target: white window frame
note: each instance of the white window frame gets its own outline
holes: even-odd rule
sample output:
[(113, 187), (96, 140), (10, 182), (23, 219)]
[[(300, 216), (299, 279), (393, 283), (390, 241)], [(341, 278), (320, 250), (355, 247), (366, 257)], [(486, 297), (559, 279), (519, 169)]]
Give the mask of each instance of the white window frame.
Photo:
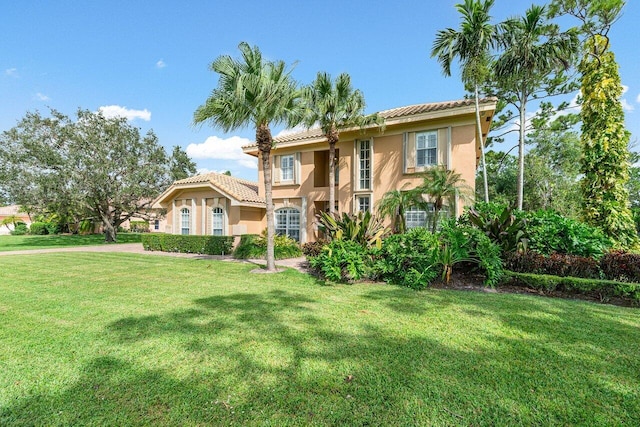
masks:
[[(363, 212), (371, 211), (371, 195), (369, 194), (366, 194), (362, 195), (357, 195), (355, 196), (356, 202), (356, 211), (365, 213)], [(365, 209), (363, 209), (363, 204), (367, 204), (366, 205)]]
[[(212, 235), (217, 236), (223, 236), (225, 232), (225, 214), (224, 209), (220, 206), (216, 206), (212, 208), (211, 215), (211, 221), (212, 219), (211, 227), (211, 231)], [(219, 226), (221, 227), (216, 228), (216, 219), (219, 219)], [(215, 232), (219, 231), (219, 233)]]
[[(425, 167), (438, 165), (438, 134), (437, 129), (433, 131), (429, 131), (417, 132), (415, 136), (416, 146), (416, 167)], [(420, 153), (424, 151), (423, 162), (420, 161)]]
[(357, 168), (358, 190), (371, 190), (372, 170), (372, 144), (370, 139), (365, 140), (357, 140)]
[(275, 225), (275, 231), (277, 235), (286, 235), (296, 241), (300, 242), (301, 222), (301, 214), (299, 210), (291, 207), (286, 207), (284, 208), (276, 209), (274, 213)]
[(291, 154), (292, 155), (284, 155), (280, 157), (280, 181), (289, 181), (294, 182), (295, 164), (295, 155)]
[[(180, 234), (183, 235), (188, 235), (190, 234), (191, 226), (191, 212), (189, 208), (185, 207), (183, 207), (180, 211)], [(186, 228), (185, 226), (186, 223)]]

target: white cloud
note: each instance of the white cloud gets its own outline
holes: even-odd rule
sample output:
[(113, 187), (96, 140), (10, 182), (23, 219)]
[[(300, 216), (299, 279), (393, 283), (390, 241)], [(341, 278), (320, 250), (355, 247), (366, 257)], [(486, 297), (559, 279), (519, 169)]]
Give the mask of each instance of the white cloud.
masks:
[(189, 156), (195, 159), (204, 159), (227, 160), (235, 162), (241, 166), (253, 169), (257, 169), (257, 159), (244, 153), (241, 147), (251, 144), (251, 140), (237, 136), (233, 136), (229, 138), (225, 139), (214, 136), (209, 136), (203, 143), (197, 144), (192, 143), (187, 146), (186, 151)]
[(629, 90), (629, 86), (625, 85), (621, 85), (622, 87), (622, 95), (623, 95)]
[(10, 68), (5, 70), (5, 75), (9, 76), (10, 77), (18, 78), (19, 76), (17, 69), (18, 68)]
[(166, 67), (168, 65), (161, 59), (156, 62), (156, 68), (157, 68), (161, 69)]
[(623, 98), (623, 99), (620, 100), (623, 110), (628, 111), (630, 111), (629, 112), (634, 110), (634, 106), (627, 101), (627, 100)]
[(37, 99), (41, 101), (48, 101), (51, 99), (48, 96), (39, 92), (35, 94), (36, 99)]
[(128, 109), (124, 107), (116, 105), (111, 105), (107, 106), (103, 106), (99, 107), (99, 111), (101, 111), (105, 117), (109, 118), (116, 117), (123, 117), (130, 121), (138, 119), (141, 119), (145, 121), (150, 121), (151, 117), (151, 113), (146, 109), (142, 110), (138, 110)]
[(639, 103), (640, 103), (640, 94), (639, 94), (636, 99), (636, 102)]

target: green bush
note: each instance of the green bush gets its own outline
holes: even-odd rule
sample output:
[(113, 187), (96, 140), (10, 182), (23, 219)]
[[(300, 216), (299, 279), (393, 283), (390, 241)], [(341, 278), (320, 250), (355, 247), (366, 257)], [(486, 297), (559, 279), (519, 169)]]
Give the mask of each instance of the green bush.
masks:
[(141, 237), (142, 243), (145, 250), (154, 251), (172, 252), (202, 254), (215, 255), (225, 255), (231, 253), (233, 246), (233, 236), (207, 236), (177, 235), (157, 233), (152, 234), (143, 234)]
[(325, 212), (321, 212), (317, 216), (319, 229), (326, 237), (329, 241), (334, 240), (349, 240), (354, 241), (365, 247), (380, 247), (382, 239), (388, 233), (388, 229), (384, 226), (382, 217), (377, 217), (369, 211), (363, 213), (361, 211), (354, 215), (345, 213), (341, 216), (337, 213), (332, 215)]
[(10, 231), (11, 236), (12, 235), (23, 235), (27, 234), (29, 230), (27, 225), (22, 222), (18, 222), (15, 226), (14, 230)]
[(57, 234), (60, 232), (61, 228), (60, 223), (56, 221), (48, 221), (44, 223), (48, 234), (53, 235)]
[(513, 252), (521, 248), (526, 247), (527, 243), (526, 222), (521, 213), (515, 212), (508, 206), (495, 203), (489, 203), (479, 202), (462, 216), (458, 222), (462, 225), (468, 225), (473, 226), (479, 229), (495, 243), (499, 245), (503, 253)]
[(425, 228), (420, 227), (403, 234), (392, 235), (383, 240), (381, 249), (372, 251), (374, 259), (373, 270), (374, 277), (396, 285), (406, 286), (415, 289), (424, 289), (441, 274), (442, 269), (437, 260), (440, 243), (437, 236), (433, 234)]
[(130, 221), (130, 231), (133, 232), (142, 233), (146, 233), (150, 231), (149, 226), (149, 222), (147, 221)]
[(310, 266), (317, 271), (328, 280), (336, 282), (350, 282), (360, 280), (366, 277), (370, 269), (368, 264), (370, 259), (365, 248), (360, 244), (354, 241), (348, 240), (333, 240), (323, 247), (318, 256), (308, 258)]
[(510, 278), (510, 284), (523, 285), (543, 291), (563, 290), (564, 291), (597, 296), (601, 299), (613, 297), (620, 297), (631, 301), (635, 304), (640, 303), (640, 284), (619, 282), (607, 280), (589, 279), (570, 277), (562, 277), (550, 275), (539, 275), (531, 273), (519, 273), (507, 271), (506, 276)]
[(33, 235), (44, 235), (48, 234), (48, 233), (45, 222), (34, 222), (30, 225), (29, 229), (29, 233)]
[[(262, 259), (266, 258), (267, 243), (266, 236), (250, 235), (243, 235), (238, 245), (233, 254), (234, 258), (241, 259)], [(298, 243), (294, 240), (284, 235), (276, 235), (274, 238), (274, 255), (275, 259), (283, 259), (294, 258), (302, 256), (302, 252)]]
[(601, 230), (576, 220), (564, 217), (553, 211), (542, 210), (527, 214), (527, 234), (529, 239), (528, 248), (544, 255), (549, 255), (553, 253), (559, 253), (599, 258), (611, 247), (611, 243)]

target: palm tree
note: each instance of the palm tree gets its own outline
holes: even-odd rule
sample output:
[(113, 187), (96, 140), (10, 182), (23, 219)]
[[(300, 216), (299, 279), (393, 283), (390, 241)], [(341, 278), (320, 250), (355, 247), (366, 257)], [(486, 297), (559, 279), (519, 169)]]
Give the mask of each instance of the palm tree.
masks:
[(489, 12), (495, 0), (465, 0), (464, 4), (457, 4), (456, 8), (462, 14), (462, 21), (459, 30), (448, 28), (437, 33), (432, 48), (431, 56), (437, 58), (442, 67), (443, 73), (447, 76), (451, 76), (451, 63), (458, 57), (462, 70), (462, 80), (465, 85), (473, 90), (475, 102), (476, 124), (476, 136), (480, 145), (483, 176), (485, 202), (489, 202), (488, 184), (485, 157), (485, 150), (480, 120), (479, 103), (479, 86), (487, 80), (490, 60), (490, 50), (496, 43), (496, 29), (490, 22), (491, 17)]
[(418, 200), (414, 191), (404, 190), (391, 190), (393, 191), (386, 192), (379, 201), (377, 206), (378, 214), (382, 217), (387, 217), (391, 218), (392, 224), (392, 229), (393, 233), (400, 234), (406, 231), (405, 213), (407, 209), (420, 203), (421, 197)]
[(267, 271), (275, 271), (274, 244), (274, 214), (270, 157), (273, 141), (270, 129), (271, 124), (284, 123), (293, 127), (300, 106), (297, 85), (283, 61), (265, 61), (258, 47), (243, 42), (238, 45), (242, 58), (238, 60), (226, 55), (219, 56), (209, 68), (220, 75), (218, 84), (204, 104), (198, 107), (194, 114), (194, 124), (200, 124), (206, 121), (226, 132), (251, 125), (256, 128), (256, 142), (262, 163), (265, 191), (267, 222)]
[(362, 127), (373, 124), (383, 125), (383, 119), (376, 114), (368, 115), (363, 114), (365, 106), (364, 96), (360, 90), (354, 90), (351, 84), (351, 77), (346, 73), (341, 73), (334, 82), (330, 75), (324, 72), (319, 72), (314, 82), (304, 89), (305, 109), (303, 123), (309, 128), (318, 125), (321, 129), (329, 144), (329, 212), (332, 216), (335, 212), (335, 146), (339, 139), (339, 134), (341, 130), (354, 127)]
[(512, 18), (499, 25), (499, 43), (503, 51), (494, 64), (494, 69), (498, 87), (513, 96), (513, 103), (519, 111), (519, 163), (517, 187), (517, 208), (522, 211), (523, 201), (524, 177), (524, 153), (527, 101), (536, 94), (545, 83), (545, 79), (554, 72), (568, 69), (577, 51), (579, 44), (575, 31), (560, 33), (558, 25), (546, 23), (545, 7), (533, 5), (526, 11), (525, 16), (518, 18)]
[(457, 196), (464, 200), (468, 199), (472, 193), (472, 189), (466, 183), (460, 174), (452, 170), (449, 170), (442, 166), (439, 166), (430, 168), (421, 174), (424, 182), (414, 190), (415, 193), (420, 195), (425, 194), (429, 197), (434, 208), (434, 219), (432, 225), (432, 233), (436, 232), (439, 215), (444, 206), (454, 207)]

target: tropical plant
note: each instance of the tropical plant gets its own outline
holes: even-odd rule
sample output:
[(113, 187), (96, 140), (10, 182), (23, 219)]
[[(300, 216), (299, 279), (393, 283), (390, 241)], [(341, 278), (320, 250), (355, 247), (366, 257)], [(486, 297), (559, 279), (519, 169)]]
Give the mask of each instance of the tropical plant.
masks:
[(303, 122), (308, 128), (318, 125), (329, 143), (329, 213), (333, 214), (335, 210), (335, 169), (336, 165), (335, 150), (339, 137), (340, 131), (354, 127), (362, 127), (375, 124), (383, 127), (383, 120), (378, 114), (364, 115), (365, 103), (362, 91), (353, 89), (350, 76), (345, 73), (340, 74), (334, 82), (330, 75), (324, 72), (319, 72), (314, 82), (303, 90), (305, 102), (305, 108)]
[(346, 240), (353, 241), (365, 247), (380, 247), (383, 237), (387, 234), (388, 230), (384, 227), (382, 218), (374, 216), (368, 211), (363, 213), (361, 211), (354, 215), (344, 213), (341, 215), (322, 212), (317, 216), (319, 230), (323, 232), (325, 236), (329, 241), (336, 240)]
[(523, 17), (509, 19), (498, 26), (499, 44), (503, 50), (493, 66), (498, 89), (518, 111), (519, 117), (517, 204), (519, 210), (523, 209), (525, 139), (527, 103), (531, 98), (541, 96), (537, 93), (542, 90), (549, 95), (563, 90), (564, 78), (562, 72), (570, 67), (578, 48), (579, 42), (575, 31), (560, 32), (558, 25), (547, 23), (544, 6), (531, 5)]
[(464, 220), (484, 233), (488, 238), (499, 246), (503, 253), (507, 253), (514, 252), (520, 249), (526, 249), (527, 245), (526, 230), (526, 220), (521, 216), (516, 216), (511, 207), (506, 205), (500, 205), (479, 203), (474, 207), (470, 208), (464, 215)]
[(491, 18), (489, 12), (495, 0), (466, 0), (461, 4), (457, 4), (456, 8), (462, 16), (462, 20), (459, 31), (449, 28), (437, 32), (430, 56), (437, 57), (445, 76), (451, 76), (451, 64), (457, 57), (461, 63), (463, 83), (473, 90), (474, 95), (476, 119), (476, 138), (480, 143), (485, 202), (489, 202), (487, 171), (485, 159), (485, 150), (480, 121), (479, 102), (479, 86), (487, 80), (490, 60), (490, 50), (496, 43), (496, 29), (490, 22)]
[(319, 255), (309, 258), (310, 266), (327, 279), (336, 282), (350, 282), (359, 280), (367, 276), (370, 269), (370, 258), (365, 247), (354, 241), (337, 239), (330, 242), (322, 248)]
[(405, 211), (409, 208), (423, 202), (422, 197), (416, 198), (416, 194), (414, 191), (404, 190), (391, 190), (393, 191), (386, 192), (377, 204), (377, 211), (379, 215), (384, 218), (389, 217), (391, 220), (391, 226), (392, 232), (397, 234), (406, 232)]
[(13, 225), (14, 230), (18, 223), (23, 223), (23, 220), (18, 216), (14, 214), (6, 216), (0, 223), (0, 226), (5, 226), (8, 230), (12, 230), (11, 229), (8, 225)]
[(434, 220), (432, 226), (432, 232), (436, 233), (439, 215), (444, 206), (448, 206), (450, 210), (456, 206), (456, 197), (466, 201), (473, 193), (473, 189), (467, 185), (461, 175), (452, 170), (448, 170), (443, 166), (436, 166), (428, 169), (419, 175), (423, 178), (423, 183), (413, 190), (414, 194), (420, 195), (425, 194), (429, 197), (434, 209)]
[(219, 56), (210, 66), (211, 70), (219, 74), (218, 86), (213, 90), (209, 98), (194, 112), (194, 123), (199, 124), (207, 122), (227, 132), (250, 125), (255, 126), (256, 142), (262, 164), (266, 204), (267, 232), (267, 271), (275, 271), (274, 246), (275, 229), (270, 155), (273, 144), (273, 140), (270, 128), (271, 124), (284, 123), (292, 127), (300, 118), (300, 93), (286, 66), (283, 61), (265, 61), (258, 47), (242, 42), (238, 47), (241, 53), (241, 59), (235, 59), (227, 55)]

